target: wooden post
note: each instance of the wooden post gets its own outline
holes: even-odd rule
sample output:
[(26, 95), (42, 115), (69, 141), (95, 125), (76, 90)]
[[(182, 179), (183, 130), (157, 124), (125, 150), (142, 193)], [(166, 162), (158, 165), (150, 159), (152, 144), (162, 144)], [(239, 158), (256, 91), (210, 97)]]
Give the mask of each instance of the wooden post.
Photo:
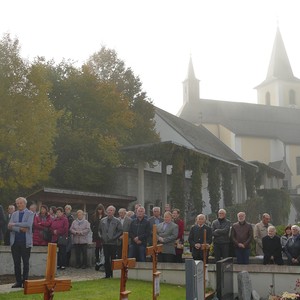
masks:
[(67, 291), (71, 290), (71, 280), (67, 279), (59, 279), (55, 278), (56, 268), (57, 246), (55, 243), (48, 243), (48, 252), (47, 259), (46, 272), (45, 279), (35, 280), (26, 280), (24, 287), (24, 294), (33, 294), (44, 293), (44, 300), (52, 300), (54, 296), (54, 292)]
[(124, 232), (123, 234), (122, 247), (122, 258), (120, 259), (116, 259), (112, 260), (112, 270), (121, 270), (120, 292), (120, 300), (123, 299), (123, 300), (128, 299), (128, 295), (132, 292), (126, 290), (126, 282), (128, 278), (128, 268), (134, 268), (136, 264), (136, 259), (134, 258), (128, 258), (128, 232)]
[(157, 227), (155, 223), (153, 226), (153, 231), (152, 246), (147, 247), (146, 251), (146, 255), (151, 255), (152, 257), (153, 276), (152, 281), (152, 294), (153, 300), (156, 300), (159, 295), (160, 291), (159, 284), (159, 277), (161, 273), (157, 271), (157, 257), (158, 253), (162, 252), (162, 244), (157, 245)]

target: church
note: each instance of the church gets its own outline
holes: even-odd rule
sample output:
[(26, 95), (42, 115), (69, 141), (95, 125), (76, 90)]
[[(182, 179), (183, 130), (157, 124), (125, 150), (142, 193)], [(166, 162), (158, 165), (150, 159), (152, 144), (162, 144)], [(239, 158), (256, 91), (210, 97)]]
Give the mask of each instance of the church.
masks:
[[(192, 60), (190, 60), (187, 79), (183, 82), (184, 95), (183, 104), (177, 116), (196, 125), (201, 124), (247, 162), (258, 161), (284, 173), (283, 186), (289, 190), (291, 194), (300, 194), (300, 135), (299, 131), (300, 125), (300, 79), (294, 76), (285, 47), (279, 28), (277, 30), (266, 78), (263, 82), (256, 86), (257, 94), (257, 104), (252, 104), (240, 102), (233, 102), (203, 99), (200, 96), (199, 81), (195, 76)], [(260, 188), (274, 188), (272, 181)]]
[[(205, 99), (201, 98), (199, 81), (195, 75), (192, 59), (190, 59), (187, 77), (183, 83), (183, 104), (176, 117), (156, 107), (156, 131), (160, 134), (161, 143), (172, 143), (204, 154), (231, 165), (232, 173), (232, 183), (234, 203), (240, 203), (247, 200), (247, 195), (244, 178), (244, 167), (263, 165), (266, 171), (261, 184), (260, 189), (284, 188), (288, 189), (292, 199), (292, 215), (289, 219), (293, 221), (297, 218), (296, 209), (300, 191), (300, 136), (299, 132), (300, 124), (300, 80), (294, 76), (279, 28), (277, 28), (276, 34), (266, 79), (256, 86), (258, 104), (252, 104), (240, 102), (233, 102)], [(172, 166), (158, 161), (156, 166), (150, 168), (142, 163), (132, 174), (136, 189), (131, 189), (130, 194), (137, 196), (138, 201), (145, 205), (148, 210), (154, 205), (162, 206), (169, 201), (170, 179), (172, 172)], [(207, 214), (211, 213), (207, 188), (207, 174), (203, 174), (202, 179), (203, 186), (202, 191), (204, 204), (203, 213)], [(134, 187), (134, 184), (128, 184), (128, 168), (126, 172), (127, 183), (125, 186), (120, 180), (118, 185), (124, 193), (124, 187)], [(131, 151), (154, 145), (138, 145), (127, 150)], [(190, 180), (190, 175), (187, 169), (186, 174), (186, 181)], [(220, 207), (224, 207), (224, 203), (221, 198)]]

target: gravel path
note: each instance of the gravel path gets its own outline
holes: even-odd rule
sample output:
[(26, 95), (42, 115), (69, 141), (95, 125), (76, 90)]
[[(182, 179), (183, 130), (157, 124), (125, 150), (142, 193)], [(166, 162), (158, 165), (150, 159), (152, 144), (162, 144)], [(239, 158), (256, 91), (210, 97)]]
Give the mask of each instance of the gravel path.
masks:
[[(56, 274), (56, 278), (60, 278), (61, 279), (65, 278), (67, 279), (71, 279), (72, 282), (77, 281), (82, 281), (98, 279), (102, 278), (105, 274), (104, 272), (99, 271), (95, 271), (94, 267), (89, 268), (85, 269), (78, 269), (70, 267), (63, 270), (58, 270)], [(20, 288), (16, 288), (12, 289), (11, 287), (13, 283), (9, 283), (11, 284), (6, 284), (0, 285), (0, 294), (3, 293), (8, 293), (14, 291), (23, 290)]]

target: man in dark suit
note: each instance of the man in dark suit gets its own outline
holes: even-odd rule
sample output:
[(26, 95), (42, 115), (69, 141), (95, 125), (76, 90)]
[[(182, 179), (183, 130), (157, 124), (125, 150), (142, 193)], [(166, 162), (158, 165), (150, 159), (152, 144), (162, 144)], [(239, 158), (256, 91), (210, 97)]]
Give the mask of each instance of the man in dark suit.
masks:
[[(209, 251), (210, 244), (212, 243), (212, 231), (210, 227), (205, 224), (206, 220), (206, 219), (205, 215), (201, 214), (199, 214), (196, 219), (197, 223), (191, 228), (188, 239), (192, 250), (192, 256), (194, 260), (203, 260), (203, 253), (206, 246), (207, 251), (207, 255), (206, 259), (208, 259)], [(204, 230), (206, 230), (206, 244), (205, 246), (204, 239)]]
[(266, 264), (272, 264), (283, 265), (282, 252), (282, 247), (281, 245), (280, 238), (276, 233), (276, 228), (273, 226), (269, 226), (267, 230), (267, 236), (263, 237), (262, 239), (262, 243), (264, 256), (263, 263)]
[(5, 226), (6, 228), (6, 223), (4, 211), (2, 205), (0, 205), (0, 245), (2, 244), (2, 240), (4, 240), (4, 235), (6, 231)]
[[(9, 205), (8, 208), (7, 215), (6, 213), (6, 218), (7, 224), (8, 224), (10, 220), (12, 215), (15, 211), (15, 206), (13, 205)], [(5, 245), (9, 246), (10, 244), (10, 231), (7, 227), (6, 230), (4, 237), (4, 245)]]
[(131, 240), (131, 242), (129, 246), (129, 252), (128, 257), (132, 258), (136, 258), (137, 261), (145, 262), (146, 260), (146, 253), (147, 241), (149, 237), (150, 233), (150, 226), (149, 222), (145, 217), (145, 208), (140, 206), (137, 210), (137, 217), (131, 222), (129, 232), (129, 236)]

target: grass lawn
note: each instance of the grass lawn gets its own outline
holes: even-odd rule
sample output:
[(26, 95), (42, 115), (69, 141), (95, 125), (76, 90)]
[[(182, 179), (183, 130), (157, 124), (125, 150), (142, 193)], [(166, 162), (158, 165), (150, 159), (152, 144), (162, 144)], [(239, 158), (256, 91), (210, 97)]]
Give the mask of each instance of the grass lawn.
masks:
[[(55, 293), (54, 299), (57, 300), (97, 300), (119, 300), (119, 295), (120, 283), (119, 279), (104, 279), (102, 280), (96, 280), (77, 282), (73, 282), (71, 291), (67, 292), (61, 292)], [(148, 300), (152, 299), (152, 282), (132, 280), (127, 280), (126, 289), (130, 291), (129, 300)], [(160, 284), (160, 295), (157, 299), (170, 300), (182, 300), (186, 298), (185, 290), (185, 286), (181, 286), (168, 284)], [(23, 292), (13, 292), (6, 294), (0, 294), (0, 300), (16, 300), (23, 299), (34, 300), (36, 299), (43, 300), (43, 294), (33, 295), (24, 295)]]

